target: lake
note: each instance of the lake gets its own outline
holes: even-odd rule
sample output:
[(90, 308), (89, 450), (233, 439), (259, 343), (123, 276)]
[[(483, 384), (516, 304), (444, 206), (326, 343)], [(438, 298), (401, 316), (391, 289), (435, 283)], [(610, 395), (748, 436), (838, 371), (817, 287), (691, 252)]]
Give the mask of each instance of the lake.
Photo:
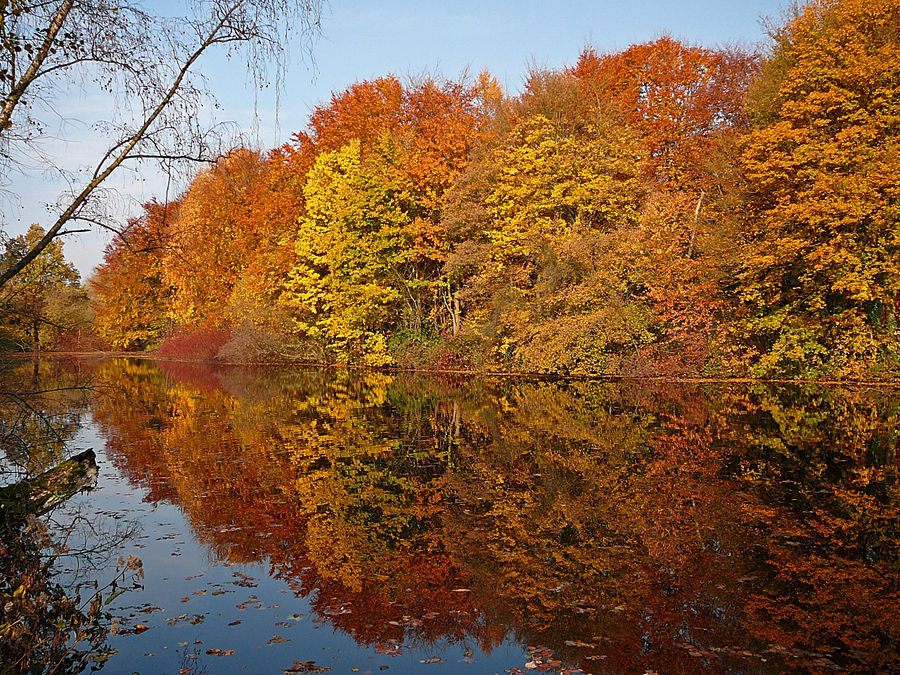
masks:
[(51, 535), (68, 537), (53, 556), (52, 577), (69, 590), (109, 585), (130, 555), (133, 563), (116, 586), (104, 589), (97, 615), (102, 633), (80, 663), (110, 673), (673, 673), (888, 672), (900, 668), (900, 487), (897, 482), (900, 433), (900, 388), (628, 381), (551, 381), (395, 374), (358, 370), (225, 368), (201, 364), (117, 359), (101, 361), (57, 360), (6, 366), (3, 386), (29, 405), (5, 401), (5, 475), (11, 480), (92, 447), (100, 470), (95, 489), (71, 498), (44, 519)]

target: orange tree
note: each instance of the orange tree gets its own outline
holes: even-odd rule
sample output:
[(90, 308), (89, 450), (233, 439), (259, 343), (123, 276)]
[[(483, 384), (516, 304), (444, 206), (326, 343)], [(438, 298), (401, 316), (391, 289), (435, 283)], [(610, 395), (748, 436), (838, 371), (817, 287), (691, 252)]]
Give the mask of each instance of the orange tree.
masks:
[(900, 123), (900, 4), (895, 0), (816, 0), (799, 10), (775, 36), (775, 48), (751, 97), (750, 112), (757, 126), (745, 141), (741, 164), (747, 183), (747, 234), (750, 244), (742, 262), (738, 293), (747, 310), (734, 333), (753, 374), (764, 376), (854, 376), (897, 367), (900, 350), (896, 311), (900, 308), (900, 185)]
[(144, 214), (130, 221), (128, 228), (107, 246), (103, 260), (89, 281), (94, 293), (95, 332), (114, 348), (127, 350), (144, 348), (153, 345), (161, 338), (165, 325), (171, 286), (164, 281), (162, 267), (165, 251), (168, 244), (170, 223), (177, 209), (178, 203), (160, 204), (154, 201), (144, 205)]

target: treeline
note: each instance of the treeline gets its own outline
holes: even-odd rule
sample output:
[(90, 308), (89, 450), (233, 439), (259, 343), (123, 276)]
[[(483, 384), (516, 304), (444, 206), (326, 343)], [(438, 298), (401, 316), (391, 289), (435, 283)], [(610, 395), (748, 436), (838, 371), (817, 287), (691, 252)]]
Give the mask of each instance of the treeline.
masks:
[(900, 372), (900, 249), (900, 3), (896, 0), (813, 0), (777, 29), (768, 55), (691, 46), (667, 37), (609, 54), (587, 48), (572, 67), (531, 72), (520, 95), (509, 97), (489, 74), (455, 80), (427, 76), (404, 83), (392, 76), (354, 84), (314, 110), (307, 129), (268, 153), (237, 149), (200, 173), (177, 202), (150, 204), (109, 247), (92, 280), (96, 332), (116, 349), (161, 348), (163, 353), (240, 360), (284, 358), (362, 364), (522, 370), (566, 374), (722, 374), (764, 377), (887, 377)]

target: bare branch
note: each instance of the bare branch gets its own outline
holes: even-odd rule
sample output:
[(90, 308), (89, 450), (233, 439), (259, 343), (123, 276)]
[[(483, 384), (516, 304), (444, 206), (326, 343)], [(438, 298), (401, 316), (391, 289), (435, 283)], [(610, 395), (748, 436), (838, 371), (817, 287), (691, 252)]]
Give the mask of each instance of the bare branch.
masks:
[(49, 25), (44, 41), (40, 48), (35, 54), (29, 67), (19, 80), (12, 88), (10, 92), (4, 100), (3, 105), (0, 109), (0, 135), (10, 128), (12, 115), (23, 96), (37, 76), (42, 65), (52, 49), (58, 33), (62, 27), (74, 3), (74, 0), (64, 0)]
[[(223, 47), (229, 55), (246, 48), (249, 70), (257, 80), (273, 58), (277, 67), (276, 87), (280, 81), (281, 56), (290, 38), (285, 17), (299, 17), (302, 23), (299, 33), (302, 40), (318, 28), (321, 0), (208, 0), (191, 4), (188, 15), (180, 17), (151, 16), (133, 0), (60, 0), (29, 5), (22, 15), (0, 21), (0, 88), (4, 96), (0, 113), (0, 188), (14, 172), (23, 175), (39, 167), (67, 180), (72, 189), (38, 243), (0, 271), (0, 288), (27, 267), (55, 238), (82, 230), (66, 229), (66, 222), (78, 220), (111, 229), (100, 212), (100, 205), (108, 196), (104, 183), (124, 162), (154, 160), (169, 166), (187, 166), (212, 161), (229, 148), (217, 147), (210, 130), (203, 130), (197, 118), (206, 94), (202, 76), (191, 72), (200, 56), (213, 47)], [(52, 139), (45, 131), (47, 114), (56, 115), (54, 105), (74, 84), (112, 97), (111, 116), (93, 125), (101, 134), (114, 139), (81, 183), (81, 173), (69, 173), (61, 162), (40, 145)], [(29, 56), (24, 74), (15, 80), (16, 73), (26, 52)], [(31, 35), (43, 35), (39, 49), (30, 46)], [(72, 122), (58, 115), (60, 125)]]

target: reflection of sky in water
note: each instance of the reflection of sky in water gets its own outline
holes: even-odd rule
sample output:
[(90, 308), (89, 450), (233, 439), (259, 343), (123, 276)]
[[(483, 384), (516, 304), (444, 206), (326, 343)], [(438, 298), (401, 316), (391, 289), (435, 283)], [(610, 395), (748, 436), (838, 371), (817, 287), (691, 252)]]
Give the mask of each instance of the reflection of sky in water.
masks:
[[(198, 541), (181, 508), (167, 502), (147, 503), (145, 489), (131, 485), (115, 468), (103, 450), (105, 443), (86, 415), (86, 424), (72, 445), (95, 448), (99, 470), (97, 490), (74, 497), (55, 518), (64, 523), (72, 513), (99, 513), (94, 526), (111, 531), (119, 521), (137, 524), (137, 533), (112, 555), (107, 568), (95, 574), (101, 582), (112, 577), (117, 555), (136, 555), (142, 559), (144, 569), (143, 590), (130, 591), (116, 598), (109, 608), (125, 629), (140, 623), (151, 627), (140, 634), (110, 635), (108, 645), (119, 652), (105, 664), (102, 673), (177, 673), (182, 669), (195, 667), (195, 673), (280, 673), (299, 661), (332, 668), (332, 672), (411, 672), (419, 668), (428, 673), (499, 672), (528, 662), (526, 651), (508, 640), (489, 655), (470, 645), (439, 643), (422, 650), (404, 642), (402, 655), (392, 656), (377, 654), (374, 648), (358, 645), (348, 633), (335, 629), (313, 613), (306, 598), (298, 598), (283, 580), (270, 578), (267, 564), (236, 564), (218, 561), (213, 551)], [(206, 649), (235, 650), (233, 655), (207, 655)], [(80, 579), (93, 576), (82, 569)], [(421, 664), (438, 656), (440, 662)]]

